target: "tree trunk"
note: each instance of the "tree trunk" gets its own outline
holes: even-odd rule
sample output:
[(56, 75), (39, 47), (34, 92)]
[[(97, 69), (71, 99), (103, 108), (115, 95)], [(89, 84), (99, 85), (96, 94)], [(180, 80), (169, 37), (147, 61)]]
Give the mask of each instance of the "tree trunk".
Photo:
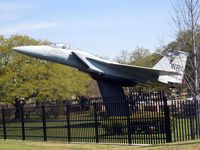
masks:
[(21, 105), (20, 100), (15, 100), (15, 105), (14, 103), (15, 109), (15, 118), (13, 119), (20, 119), (20, 107)]

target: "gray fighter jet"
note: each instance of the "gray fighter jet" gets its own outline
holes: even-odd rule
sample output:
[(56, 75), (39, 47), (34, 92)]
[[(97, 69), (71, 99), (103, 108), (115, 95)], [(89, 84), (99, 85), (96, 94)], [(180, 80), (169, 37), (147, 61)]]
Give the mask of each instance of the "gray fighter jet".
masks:
[(182, 83), (184, 72), (188, 54), (186, 52), (178, 51), (174, 52), (169, 55), (165, 56), (152, 68), (130, 65), (122, 64), (111, 61), (106, 60), (87, 53), (83, 51), (66, 44), (55, 44), (48, 46), (49, 45), (33, 46), (26, 46), (14, 47), (13, 50), (20, 53), (36, 58), (42, 59), (62, 64), (76, 68), (81, 71), (90, 74), (91, 77), (97, 81), (101, 94), (105, 102), (107, 101), (104, 97), (115, 97), (124, 96), (123, 87), (134, 86), (138, 84), (142, 85), (146, 85), (150, 82), (161, 82), (166, 84), (173, 83)]

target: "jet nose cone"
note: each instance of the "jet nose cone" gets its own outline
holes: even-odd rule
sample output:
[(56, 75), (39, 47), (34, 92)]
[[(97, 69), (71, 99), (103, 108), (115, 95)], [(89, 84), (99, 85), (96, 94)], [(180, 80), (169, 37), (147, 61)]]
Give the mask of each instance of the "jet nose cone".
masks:
[(19, 47), (15, 47), (11, 49), (14, 50), (16, 52), (18, 52), (25, 55), (34, 57), (42, 55), (41, 54), (41, 52), (40, 54), (37, 48), (38, 47), (32, 46), (21, 46)]
[(27, 52), (27, 46), (25, 49), (25, 46), (18, 46), (20, 47), (15, 47), (11, 49), (17, 52), (23, 53)]
[(18, 46), (20, 47), (15, 47), (11, 49), (17, 52), (21, 53), (25, 55), (37, 58), (42, 58), (47, 56), (48, 55), (48, 51), (49, 47), (45, 46)]

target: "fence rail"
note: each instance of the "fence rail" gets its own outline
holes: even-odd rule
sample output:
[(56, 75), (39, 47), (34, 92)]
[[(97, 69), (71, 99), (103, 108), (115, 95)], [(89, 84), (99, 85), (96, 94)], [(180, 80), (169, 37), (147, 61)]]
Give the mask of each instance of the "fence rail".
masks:
[[(117, 101), (118, 97), (114, 103), (114, 101), (105, 103), (97, 99), (93, 99), (88, 103), (67, 105), (44, 105), (36, 107), (5, 108), (1, 108), (0, 123), (0, 138), (4, 139), (41, 140), (47, 141), (48, 140), (64, 141), (69, 142), (82, 142), (105, 143), (141, 144), (155, 144), (185, 140), (196, 139), (200, 137), (199, 118), (199, 103), (192, 101), (179, 101), (181, 102), (173, 101), (167, 105), (167, 100), (164, 93), (142, 93), (136, 94), (130, 97), (124, 97), (122, 101)], [(112, 115), (109, 113), (109, 109), (117, 111), (119, 106), (125, 107), (123, 109), (119, 109), (126, 115)]]

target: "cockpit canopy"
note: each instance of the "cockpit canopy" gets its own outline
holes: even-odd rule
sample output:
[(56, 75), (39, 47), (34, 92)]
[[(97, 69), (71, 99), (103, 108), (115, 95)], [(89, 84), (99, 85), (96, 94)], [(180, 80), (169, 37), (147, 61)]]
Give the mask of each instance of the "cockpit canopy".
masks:
[(69, 50), (79, 50), (79, 49), (72, 46), (72, 45), (61, 43), (52, 43), (49, 45), (55, 48), (57, 48)]

